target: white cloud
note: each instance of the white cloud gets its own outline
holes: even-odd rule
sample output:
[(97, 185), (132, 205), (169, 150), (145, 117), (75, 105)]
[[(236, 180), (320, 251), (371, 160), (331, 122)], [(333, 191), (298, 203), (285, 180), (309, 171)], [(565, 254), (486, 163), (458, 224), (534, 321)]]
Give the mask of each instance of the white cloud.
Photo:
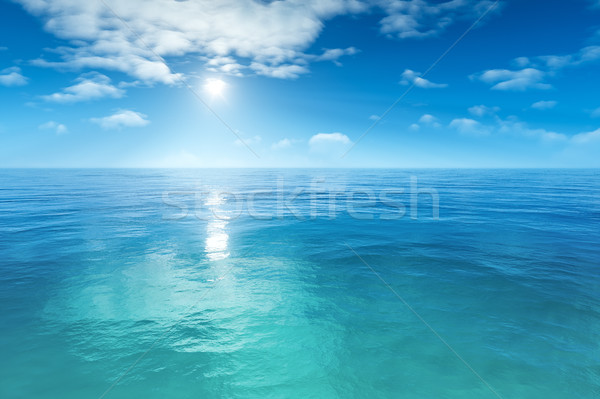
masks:
[(546, 75), (546, 73), (540, 70), (533, 68), (527, 68), (515, 71), (503, 69), (488, 70), (480, 74), (471, 76), (472, 78), (476, 78), (488, 84), (493, 84), (492, 89), (497, 90), (522, 91), (530, 88), (541, 89), (549, 89), (553, 86), (543, 82)]
[(546, 110), (554, 108), (558, 103), (556, 102), (558, 101), (539, 101), (532, 104), (531, 107), (532, 108), (540, 110)]
[(579, 133), (574, 135), (569, 135), (540, 128), (531, 128), (525, 123), (520, 121), (514, 117), (504, 120), (496, 118), (495, 123), (483, 124), (472, 119), (464, 118), (458, 118), (453, 120), (449, 126), (455, 129), (462, 134), (475, 136), (498, 135), (514, 136), (539, 140), (547, 144), (580, 145), (585, 145), (593, 143), (600, 143), (600, 129), (588, 132)]
[[(238, 74), (246, 68), (257, 73), (278, 78), (293, 78), (304, 72), (306, 62), (305, 51), (312, 45), (323, 29), (324, 21), (338, 15), (361, 12), (367, 8), (364, 2), (356, 0), (289, 0), (277, 1), (221, 0), (190, 1), (146, 0), (111, 1), (110, 6), (118, 16), (128, 23), (131, 30), (110, 12), (101, 2), (72, 0), (17, 0), (31, 13), (42, 19), (46, 30), (71, 43), (71, 47), (58, 48), (60, 60), (37, 60), (38, 66), (104, 69), (120, 71), (146, 82), (176, 83), (180, 77), (163, 64), (154, 53), (163, 57), (200, 55), (209, 60), (220, 57), (231, 57), (234, 61), (209, 67)], [(324, 57), (333, 57), (334, 53), (325, 53)]]
[(594, 118), (599, 118), (600, 116), (600, 107), (596, 109), (591, 112), (591, 116)]
[(247, 67), (237, 62), (235, 58), (228, 56), (223, 57), (219, 56), (214, 57), (206, 59), (206, 66), (207, 70), (214, 72), (218, 72), (234, 76), (243, 76), (243, 70), (247, 69)]
[[(418, 0), (380, 0), (376, 1), (388, 15), (380, 21), (381, 31), (386, 34), (400, 38), (421, 38), (438, 35), (457, 20), (474, 20), (495, 5), (495, 0), (456, 0), (441, 2)], [(496, 4), (495, 11), (499, 11), (502, 4)]]
[(283, 79), (295, 79), (299, 77), (299, 75), (307, 73), (309, 71), (307, 67), (298, 65), (285, 65), (271, 66), (256, 62), (253, 62), (249, 67), (259, 75), (260, 75)]
[(370, 115), (369, 118), (371, 120), (376, 121), (380, 119), (380, 116), (373, 114), (374, 115)]
[(592, 142), (600, 142), (600, 129), (590, 132), (582, 133), (574, 135), (571, 139), (573, 143), (578, 144), (586, 144)]
[(341, 66), (341, 64), (338, 60), (343, 56), (358, 54), (358, 50), (354, 47), (349, 47), (345, 49), (338, 48), (336, 49), (325, 49), (322, 55), (316, 57), (316, 61), (333, 61), (336, 65)]
[(89, 77), (79, 77), (75, 85), (67, 87), (60, 92), (49, 95), (42, 96), (43, 99), (47, 101), (63, 103), (68, 103), (93, 100), (106, 97), (119, 98), (123, 96), (125, 91), (112, 85), (109, 78), (107, 76), (99, 74), (94, 74)]
[(420, 123), (429, 124), (433, 123), (437, 118), (430, 114), (424, 114), (419, 120)]
[(475, 136), (486, 136), (492, 134), (498, 134), (515, 136), (520, 137), (536, 138), (546, 142), (568, 142), (567, 135), (539, 128), (530, 128), (524, 123), (513, 117), (507, 120), (503, 120), (497, 117), (494, 124), (483, 124), (475, 120), (467, 118), (458, 118), (453, 120), (449, 126), (455, 129), (461, 134)]
[[(100, 2), (73, 0), (15, 0), (24, 6), (26, 10), (43, 21), (45, 29), (70, 45), (56, 49), (45, 59), (37, 59), (35, 65), (76, 69), (102, 69), (119, 71), (146, 83), (176, 84), (183, 76), (172, 71), (157, 57), (202, 57), (210, 70), (237, 75), (255, 73), (278, 78), (295, 78), (307, 71), (308, 62), (328, 60), (338, 63), (339, 57), (356, 53), (356, 48), (330, 49), (320, 55), (306, 53), (322, 32), (326, 21), (337, 16), (367, 12), (386, 15), (380, 22), (381, 31), (390, 37), (403, 38), (424, 37), (438, 34), (458, 20), (473, 21), (493, 4), (495, 0), (454, 0), (441, 2), (433, 0), (293, 0), (268, 1), (248, 0), (199, 0), (195, 1), (145, 0), (109, 1), (110, 6), (119, 17), (126, 21), (127, 26)], [(210, 60), (228, 57), (230, 62), (222, 62), (210, 66)]]
[(120, 129), (124, 127), (142, 127), (147, 125), (150, 123), (146, 115), (130, 110), (120, 110), (112, 115), (100, 118), (93, 118), (90, 120), (105, 129)]
[(460, 133), (466, 135), (481, 136), (490, 134), (490, 130), (479, 122), (475, 120), (467, 118), (458, 118), (451, 121), (449, 125), (450, 127), (455, 129)]
[(410, 126), (411, 130), (419, 130), (421, 126), (427, 126), (431, 127), (438, 128), (442, 126), (438, 121), (438, 119), (434, 116), (430, 114), (424, 114), (419, 118), (418, 125), (417, 123), (413, 124)]
[(337, 132), (333, 133), (320, 133), (313, 135), (308, 142), (311, 152), (335, 154), (341, 151), (345, 148), (352, 144), (351, 140), (344, 134)]
[(550, 55), (537, 57), (532, 60), (532, 65), (539, 65), (539, 67), (546, 67), (552, 70), (558, 70), (567, 67), (574, 67), (595, 61), (600, 60), (600, 46), (589, 46), (583, 48), (574, 54), (562, 55)]
[(272, 144), (271, 147), (272, 150), (279, 150), (286, 149), (291, 147), (294, 141), (287, 138), (285, 138), (281, 140)]
[[(495, 129), (501, 134), (513, 135), (540, 139), (546, 142), (566, 142), (569, 138), (564, 134), (555, 132), (540, 128), (530, 128), (524, 123), (517, 120), (501, 120)], [(494, 127), (490, 127), (491, 130)]]
[(11, 67), (0, 71), (0, 85), (7, 86), (22, 86), (28, 84), (28, 79), (21, 74), (20, 68), (16, 67)]
[(399, 84), (406, 85), (410, 85), (412, 84), (420, 88), (443, 88), (447, 87), (447, 84), (442, 84), (434, 83), (426, 79), (420, 77), (420, 73), (411, 70), (407, 68), (402, 74), (402, 79)]
[(500, 108), (496, 106), (492, 107), (490, 107), (483, 105), (479, 105), (468, 108), (469, 113), (473, 115), (478, 117), (482, 117), (488, 115), (495, 115), (499, 110), (500, 112)]
[(530, 58), (526, 57), (519, 57), (513, 60), (513, 64), (520, 68), (516, 70), (502, 69), (491, 69), (475, 75), (471, 75), (471, 79), (478, 79), (486, 83), (493, 85), (491, 89), (500, 90), (504, 90), (523, 91), (529, 89), (549, 89), (553, 87), (544, 81), (548, 78), (556, 75), (558, 71), (562, 70), (568, 67), (576, 67), (600, 60), (600, 46), (588, 46), (573, 54), (561, 55), (549, 55)]
[(8, 47), (2, 46), (0, 46), (0, 51), (4, 51), (8, 50)]
[(49, 121), (39, 126), (38, 128), (42, 130), (53, 130), (58, 135), (60, 135), (68, 133), (68, 131), (67, 127), (63, 124), (58, 123), (54, 121)]

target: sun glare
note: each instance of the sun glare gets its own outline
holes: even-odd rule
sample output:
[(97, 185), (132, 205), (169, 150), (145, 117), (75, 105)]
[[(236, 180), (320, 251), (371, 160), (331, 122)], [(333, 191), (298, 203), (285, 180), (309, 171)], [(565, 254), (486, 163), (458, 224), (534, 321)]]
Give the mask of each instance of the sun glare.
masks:
[(207, 79), (205, 83), (204, 88), (211, 96), (222, 96), (227, 83), (220, 79), (210, 78), (212, 79)]

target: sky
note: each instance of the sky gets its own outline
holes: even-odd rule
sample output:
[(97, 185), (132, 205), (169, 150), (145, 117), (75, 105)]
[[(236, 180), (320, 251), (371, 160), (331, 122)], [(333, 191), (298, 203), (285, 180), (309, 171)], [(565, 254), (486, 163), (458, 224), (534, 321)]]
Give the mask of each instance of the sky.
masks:
[(381, 167), (385, 168), (600, 167), (600, 0), (292, 0), (270, 1), (248, 0), (0, 0), (0, 167)]

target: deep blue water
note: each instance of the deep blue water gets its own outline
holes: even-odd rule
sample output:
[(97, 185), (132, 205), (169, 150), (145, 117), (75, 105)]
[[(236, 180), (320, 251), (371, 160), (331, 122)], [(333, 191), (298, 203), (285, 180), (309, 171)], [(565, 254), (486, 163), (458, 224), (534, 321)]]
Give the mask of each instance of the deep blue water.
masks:
[[(600, 171), (591, 170), (0, 170), (0, 398), (151, 398), (600, 398)], [(436, 202), (432, 189), (437, 191), (439, 218), (434, 209)]]

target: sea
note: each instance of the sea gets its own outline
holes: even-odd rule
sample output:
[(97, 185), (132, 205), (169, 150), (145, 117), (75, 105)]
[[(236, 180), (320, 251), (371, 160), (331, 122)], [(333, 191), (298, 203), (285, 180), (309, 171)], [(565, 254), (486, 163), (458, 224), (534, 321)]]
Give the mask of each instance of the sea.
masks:
[(572, 169), (8, 169), (0, 170), (0, 398), (473, 398), (534, 399), (600, 398), (600, 171)]

